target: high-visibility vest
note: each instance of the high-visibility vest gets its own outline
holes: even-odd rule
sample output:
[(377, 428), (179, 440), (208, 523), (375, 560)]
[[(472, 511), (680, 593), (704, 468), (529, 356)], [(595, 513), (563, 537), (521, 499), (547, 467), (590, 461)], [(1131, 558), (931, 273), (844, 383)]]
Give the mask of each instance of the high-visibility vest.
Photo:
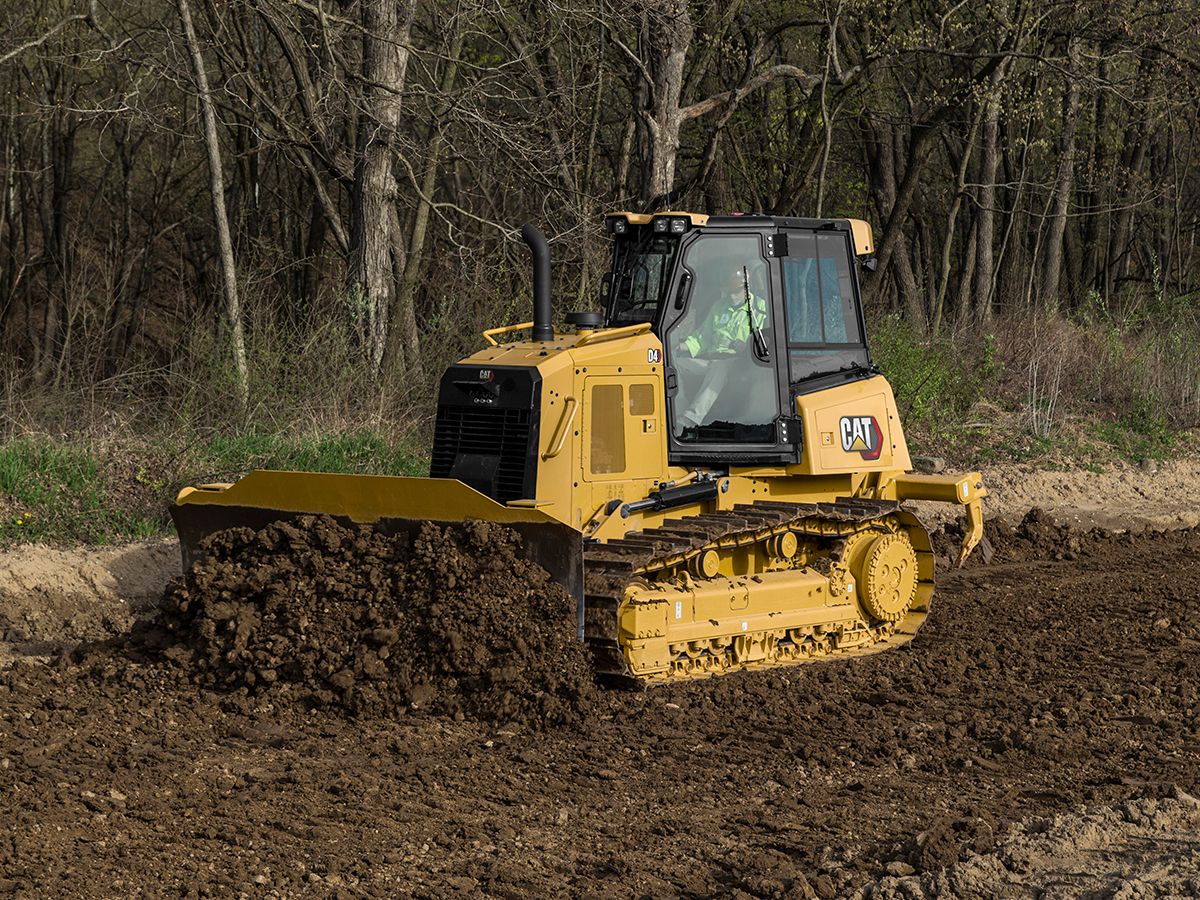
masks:
[[(716, 353), (735, 353), (747, 345), (751, 331), (751, 323), (744, 300), (733, 307), (719, 303), (711, 310), (701, 326), (683, 342), (691, 356)], [(750, 305), (753, 316), (753, 326), (761, 330), (767, 326), (767, 312), (765, 300), (752, 292)]]

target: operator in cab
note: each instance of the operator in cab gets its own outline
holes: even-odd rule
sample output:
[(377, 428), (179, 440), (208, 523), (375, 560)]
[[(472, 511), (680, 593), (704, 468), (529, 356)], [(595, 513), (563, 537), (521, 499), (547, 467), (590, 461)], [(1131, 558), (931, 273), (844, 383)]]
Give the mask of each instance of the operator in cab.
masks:
[(755, 357), (768, 353), (762, 331), (768, 327), (768, 306), (764, 298), (753, 291), (748, 269), (730, 260), (725, 276), (708, 296), (697, 296), (697, 326), (685, 339), (675, 354), (676, 366), (680, 373), (680, 394), (676, 424), (677, 433), (719, 420), (723, 414), (735, 415), (731, 404), (744, 408), (753, 398), (728, 395), (737, 392), (740, 371), (755, 365)]

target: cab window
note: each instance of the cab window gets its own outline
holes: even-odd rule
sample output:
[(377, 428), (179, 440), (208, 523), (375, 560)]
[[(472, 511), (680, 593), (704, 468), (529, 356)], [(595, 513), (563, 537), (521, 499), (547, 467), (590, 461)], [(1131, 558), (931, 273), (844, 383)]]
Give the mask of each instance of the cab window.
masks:
[(790, 375), (793, 382), (816, 375), (839, 371), (857, 365), (867, 365), (867, 358), (861, 335), (857, 303), (851, 268), (852, 262), (849, 242), (846, 233), (788, 232), (787, 255), (781, 259), (786, 316)]
[(679, 240), (674, 237), (655, 235), (647, 228), (637, 229), (636, 235), (618, 239), (615, 245), (608, 321), (610, 325), (619, 326), (655, 321), (666, 286), (673, 268)]

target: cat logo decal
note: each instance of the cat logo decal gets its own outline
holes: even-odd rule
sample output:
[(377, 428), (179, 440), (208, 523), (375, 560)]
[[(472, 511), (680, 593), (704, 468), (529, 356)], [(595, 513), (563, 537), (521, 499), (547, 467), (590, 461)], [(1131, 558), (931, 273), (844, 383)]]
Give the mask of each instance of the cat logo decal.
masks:
[(875, 416), (843, 416), (840, 420), (840, 433), (842, 450), (848, 453), (858, 452), (863, 460), (878, 460), (882, 451), (882, 433)]

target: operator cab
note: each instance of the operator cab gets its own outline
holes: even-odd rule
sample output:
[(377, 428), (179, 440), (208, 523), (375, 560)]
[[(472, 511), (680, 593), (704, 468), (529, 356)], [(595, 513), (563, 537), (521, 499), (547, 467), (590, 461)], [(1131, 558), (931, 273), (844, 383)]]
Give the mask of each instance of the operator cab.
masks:
[(709, 216), (665, 211), (654, 215), (623, 213), (607, 216), (606, 228), (614, 240), (613, 266), (603, 281), (602, 296), (609, 328), (649, 322), (664, 346), (671, 463), (722, 461), (775, 463), (799, 461), (800, 424), (794, 419), (796, 395), (875, 375), (866, 345), (856, 261), (874, 253), (868, 224), (858, 221), (749, 216)]

